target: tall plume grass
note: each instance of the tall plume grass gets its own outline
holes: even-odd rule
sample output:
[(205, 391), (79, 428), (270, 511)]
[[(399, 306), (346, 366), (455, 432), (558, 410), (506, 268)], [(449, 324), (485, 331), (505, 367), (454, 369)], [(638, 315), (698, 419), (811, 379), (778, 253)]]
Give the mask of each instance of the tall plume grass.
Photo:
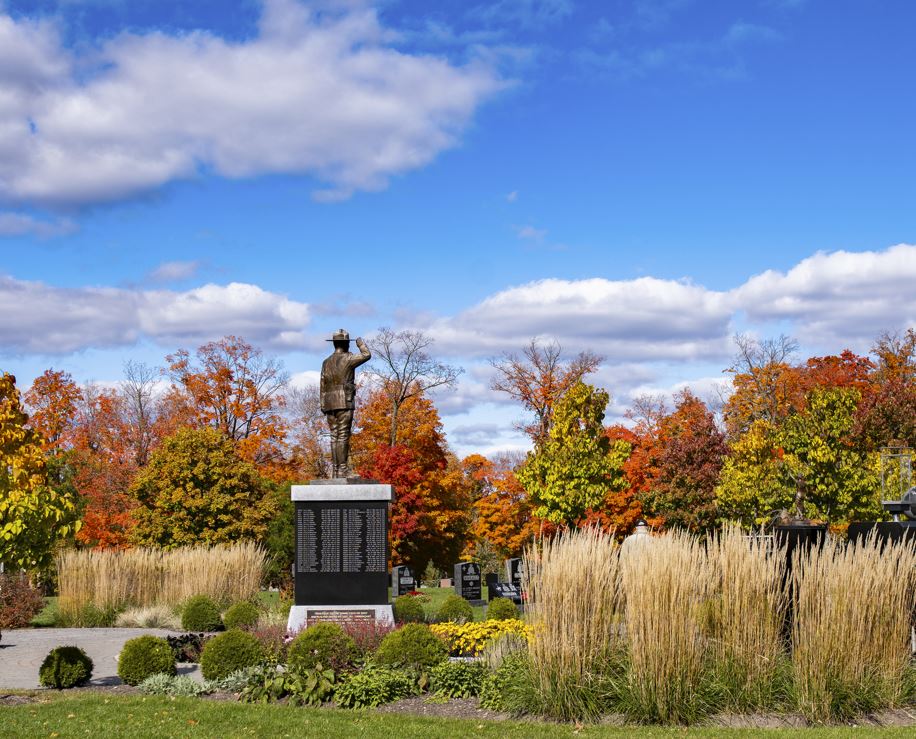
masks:
[(862, 541), (845, 545), (832, 540), (793, 559), (793, 573), (797, 595), (792, 632), (794, 684), (799, 708), (808, 719), (816, 721), (848, 717), (880, 707), (899, 705), (910, 693), (911, 627), (916, 600), (916, 541), (882, 544), (872, 535)]
[(740, 711), (772, 707), (786, 698), (787, 686), (786, 655), (783, 646), (782, 631), (786, 616), (787, 598), (785, 549), (777, 547), (772, 537), (748, 536), (737, 526), (728, 526), (719, 534), (712, 537), (707, 544), (707, 565), (714, 580), (714, 594), (707, 607), (705, 630), (710, 640), (709, 647), (719, 687), (723, 693), (721, 702), (731, 709)]
[(540, 713), (562, 719), (587, 719), (597, 717), (605, 709), (608, 668), (621, 644), (620, 620), (618, 611), (619, 559), (613, 537), (596, 528), (569, 530), (529, 548), (526, 554), (526, 588), (529, 604), (527, 616), (535, 629), (528, 646), (532, 686)]
[(258, 592), (266, 567), (267, 556), (264, 550), (252, 542), (238, 542), (227, 546), (208, 547), (204, 546), (163, 550), (144, 548), (117, 551), (67, 550), (60, 553), (57, 558), (59, 585), (59, 612), (66, 622), (81, 626), (91, 612), (113, 615), (128, 608), (162, 605), (174, 608), (192, 595), (204, 594), (223, 604), (252, 597)]
[(706, 640), (702, 628), (706, 610), (714, 592), (715, 581), (703, 546), (694, 536), (675, 532), (624, 549), (620, 557), (620, 570), (625, 609), (629, 664), (621, 706), (628, 715), (641, 722), (691, 723), (710, 709), (706, 668)]

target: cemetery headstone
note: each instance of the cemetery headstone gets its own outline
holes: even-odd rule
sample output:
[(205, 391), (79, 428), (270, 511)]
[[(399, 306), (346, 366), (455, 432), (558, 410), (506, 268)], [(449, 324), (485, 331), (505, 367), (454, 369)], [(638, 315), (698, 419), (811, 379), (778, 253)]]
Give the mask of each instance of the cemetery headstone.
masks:
[(388, 505), (393, 495), (391, 486), (374, 482), (333, 479), (313, 481), (308, 485), (292, 485), (291, 496), (295, 506), (295, 601), (288, 618), (288, 629), (294, 632), (320, 621), (368, 621), (394, 623), (389, 598), (387, 564), (388, 556)]
[(417, 584), (412, 571), (408, 566), (397, 566), (392, 568), (392, 575), (391, 579), (392, 585), (392, 593), (395, 597), (404, 595), (415, 590)]
[(472, 562), (459, 563), (454, 565), (454, 586), (455, 592), (463, 598), (469, 601), (474, 605), (482, 605), (483, 601), (481, 598), (482, 591), (480, 566), (476, 563)]
[(523, 559), (519, 558), (510, 558), (505, 561), (506, 574), (507, 582), (516, 586), (521, 590), (524, 573)]
[(488, 583), (488, 600), (491, 601), (496, 598), (501, 597), (510, 599), (519, 606), (523, 605), (521, 589), (517, 586), (511, 583), (495, 582)]

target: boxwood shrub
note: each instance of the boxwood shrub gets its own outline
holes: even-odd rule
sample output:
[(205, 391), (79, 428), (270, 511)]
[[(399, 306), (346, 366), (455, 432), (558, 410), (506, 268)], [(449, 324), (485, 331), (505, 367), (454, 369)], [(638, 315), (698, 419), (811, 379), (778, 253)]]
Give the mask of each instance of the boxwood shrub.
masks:
[(237, 629), (232, 629), (211, 639), (205, 643), (200, 659), (201, 673), (206, 680), (219, 680), (226, 677), (237, 670), (258, 665), (265, 659), (265, 651), (258, 639), (251, 634)]
[(145, 635), (127, 641), (121, 651), (118, 661), (118, 676), (129, 685), (136, 686), (152, 675), (161, 673), (169, 675), (176, 675), (176, 662), (174, 652), (166, 639), (149, 635)]
[(437, 621), (449, 621), (462, 623), (473, 621), (473, 611), (469, 602), (457, 594), (453, 593), (444, 600), (437, 613)]
[(442, 640), (431, 632), (427, 625), (414, 623), (408, 624), (386, 636), (375, 653), (374, 660), (381, 665), (408, 667), (424, 671), (448, 659), (448, 652)]
[(210, 632), (222, 630), (223, 626), (218, 606), (212, 599), (204, 595), (190, 597), (182, 609), (182, 629), (191, 632)]
[(39, 670), (39, 681), (42, 686), (59, 689), (65, 689), (88, 683), (91, 677), (93, 668), (93, 662), (83, 650), (75, 646), (61, 646), (51, 650), (42, 663)]
[(248, 601), (243, 601), (233, 604), (225, 613), (222, 620), (226, 629), (240, 628), (243, 629), (251, 629), (257, 624), (260, 614), (260, 612), (256, 605)]
[(500, 620), (517, 619), (519, 614), (517, 606), (510, 598), (498, 597), (489, 602), (486, 613), (487, 619)]
[(318, 623), (304, 630), (290, 644), (287, 654), (287, 664), (290, 669), (310, 669), (319, 664), (336, 672), (340, 672), (351, 668), (361, 655), (355, 640), (347, 634), (340, 625), (333, 623)]

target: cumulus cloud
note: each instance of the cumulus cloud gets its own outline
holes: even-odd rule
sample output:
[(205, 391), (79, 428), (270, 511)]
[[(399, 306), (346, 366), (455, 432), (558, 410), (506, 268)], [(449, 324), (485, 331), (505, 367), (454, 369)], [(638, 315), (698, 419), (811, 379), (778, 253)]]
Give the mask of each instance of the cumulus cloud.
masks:
[(0, 315), (16, 317), (0, 322), (0, 343), (8, 353), (33, 354), (65, 354), (85, 349), (132, 345), (144, 337), (162, 344), (194, 344), (232, 334), (239, 335), (258, 345), (276, 350), (301, 348), (307, 342), (303, 331), (310, 319), (308, 306), (250, 284), (206, 285), (182, 292), (163, 290), (140, 291), (106, 287), (62, 288), (0, 276)]
[(309, 174), (325, 185), (316, 195), (323, 200), (341, 199), (356, 190), (381, 190), (392, 175), (423, 166), (453, 145), (480, 104), (503, 85), (496, 72), (481, 60), (460, 66), (438, 57), (404, 53), (391, 46), (396, 36), (381, 24), (374, 10), (357, 5), (323, 13), (290, 0), (266, 0), (257, 35), (242, 41), (229, 41), (204, 31), (175, 36), (162, 32), (122, 33), (86, 55), (65, 49), (53, 24), (0, 16), (0, 199), (37, 204), (87, 204), (123, 198), (205, 170), (236, 179), (267, 173)]
[(73, 233), (77, 228), (76, 223), (69, 219), (49, 220), (38, 219), (29, 214), (10, 212), (0, 212), (0, 237), (35, 236), (42, 238), (49, 238)]
[(797, 337), (804, 342), (832, 345), (869, 341), (882, 331), (916, 325), (916, 245), (900, 244), (881, 251), (815, 253), (784, 273), (772, 269), (755, 276), (733, 291), (731, 296), (735, 309), (745, 311), (751, 322), (789, 321)]
[(203, 264), (199, 261), (195, 260), (193, 261), (171, 261), (163, 263), (149, 273), (149, 279), (155, 282), (169, 282), (185, 280), (190, 278), (196, 275)]
[(687, 282), (644, 277), (639, 279), (618, 281), (601, 278), (578, 280), (546, 279), (501, 291), (454, 317), (433, 322), (427, 327), (436, 337), (441, 350), (456, 354), (484, 355), (525, 345), (533, 337), (556, 338), (568, 351), (593, 350), (615, 360), (689, 359), (704, 356), (718, 356), (727, 353), (732, 312), (725, 295)]

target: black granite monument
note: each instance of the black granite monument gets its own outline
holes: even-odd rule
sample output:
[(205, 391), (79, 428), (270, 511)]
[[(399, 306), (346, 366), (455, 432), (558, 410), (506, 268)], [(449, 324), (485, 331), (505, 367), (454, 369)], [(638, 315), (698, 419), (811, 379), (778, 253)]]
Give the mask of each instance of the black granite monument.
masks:
[(392, 595), (396, 597), (404, 595), (412, 591), (416, 590), (416, 581), (412, 571), (409, 566), (400, 565), (392, 568), (391, 575)]
[(456, 563), (453, 569), (454, 574), (453, 585), (456, 593), (473, 604), (478, 605), (483, 603), (481, 598), (482, 594), (480, 566), (476, 563), (472, 562)]

